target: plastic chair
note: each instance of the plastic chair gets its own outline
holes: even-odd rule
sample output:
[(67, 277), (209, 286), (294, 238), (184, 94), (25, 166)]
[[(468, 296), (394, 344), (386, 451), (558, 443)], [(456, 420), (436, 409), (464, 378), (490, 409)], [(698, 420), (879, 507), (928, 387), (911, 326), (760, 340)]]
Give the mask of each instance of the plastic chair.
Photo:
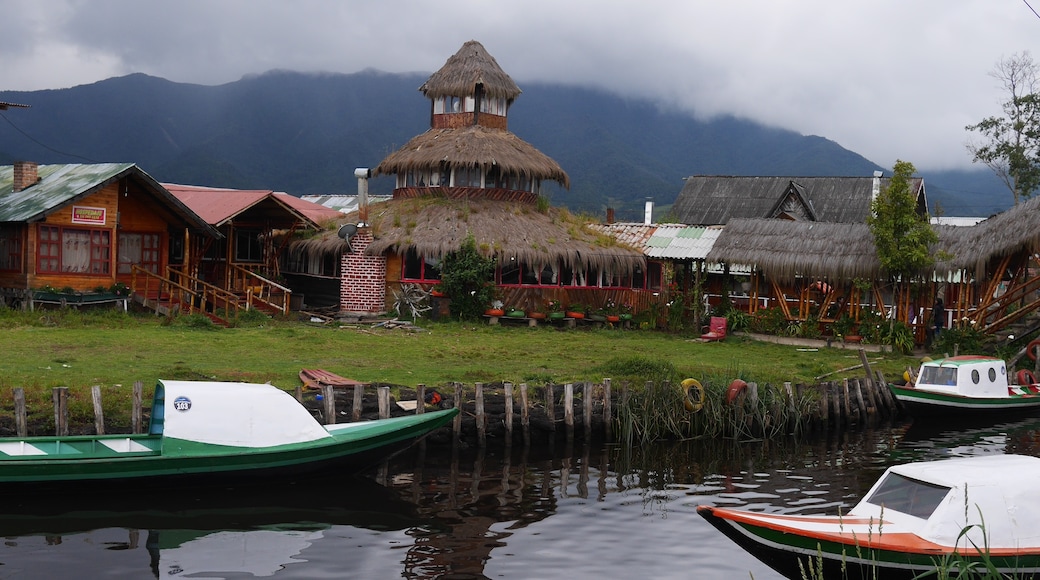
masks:
[(713, 341), (720, 341), (726, 339), (727, 329), (727, 319), (724, 317), (711, 317), (709, 325), (704, 328), (706, 332), (700, 336), (702, 340)]

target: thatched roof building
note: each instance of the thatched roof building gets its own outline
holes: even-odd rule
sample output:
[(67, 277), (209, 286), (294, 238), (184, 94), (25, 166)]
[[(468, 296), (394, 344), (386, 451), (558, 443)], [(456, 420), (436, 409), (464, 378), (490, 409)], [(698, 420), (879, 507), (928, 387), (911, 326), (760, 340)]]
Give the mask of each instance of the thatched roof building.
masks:
[[(459, 249), (468, 235), (473, 236), (482, 254), (495, 257), (502, 264), (514, 259), (526, 264), (558, 264), (574, 268), (593, 268), (628, 274), (645, 263), (641, 251), (618, 244), (612, 237), (594, 232), (564, 209), (550, 208), (544, 214), (527, 204), (512, 202), (475, 199), (463, 200), (426, 198), (394, 200), (372, 207), (368, 222), (374, 238), (365, 250), (365, 255), (376, 256), (413, 250), (424, 257), (439, 258)], [(290, 251), (322, 254), (345, 252), (348, 246), (331, 231), (323, 235), (293, 242)], [(347, 222), (357, 219), (357, 214), (344, 216)]]
[[(877, 192), (889, 186), (889, 178), (857, 177), (776, 177), (689, 176), (672, 209), (679, 221), (691, 225), (726, 225), (732, 219), (777, 218), (804, 221), (832, 222), (849, 224), (864, 223), (870, 212), (870, 205)], [(916, 194), (919, 213), (923, 215), (928, 212), (923, 178), (912, 178), (910, 186)]]

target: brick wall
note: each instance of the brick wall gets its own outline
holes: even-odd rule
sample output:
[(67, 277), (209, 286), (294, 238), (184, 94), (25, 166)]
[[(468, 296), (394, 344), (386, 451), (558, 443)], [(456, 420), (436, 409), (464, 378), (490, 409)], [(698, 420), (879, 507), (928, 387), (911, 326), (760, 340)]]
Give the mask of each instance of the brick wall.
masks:
[(363, 228), (350, 240), (352, 251), (341, 255), (340, 311), (345, 313), (368, 314), (383, 314), (386, 310), (386, 258), (382, 256), (368, 256), (363, 253), (373, 240), (370, 230)]

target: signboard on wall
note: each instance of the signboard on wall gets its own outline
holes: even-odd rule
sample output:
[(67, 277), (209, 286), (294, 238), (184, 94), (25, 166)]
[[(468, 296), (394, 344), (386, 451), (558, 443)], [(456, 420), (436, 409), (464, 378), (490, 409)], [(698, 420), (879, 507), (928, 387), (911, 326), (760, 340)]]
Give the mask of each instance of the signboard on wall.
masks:
[(76, 224), (99, 225), (105, 225), (106, 221), (106, 209), (93, 207), (81, 206), (73, 206), (71, 222)]

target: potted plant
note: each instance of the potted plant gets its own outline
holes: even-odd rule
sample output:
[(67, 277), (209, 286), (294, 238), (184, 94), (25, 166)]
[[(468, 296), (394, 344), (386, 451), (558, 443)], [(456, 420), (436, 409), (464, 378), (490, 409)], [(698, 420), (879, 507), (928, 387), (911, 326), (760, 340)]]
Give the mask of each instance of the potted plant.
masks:
[(835, 338), (844, 342), (853, 343), (861, 342), (862, 338), (856, 334), (856, 325), (854, 319), (846, 313), (843, 313), (831, 326)]
[(565, 309), (566, 317), (576, 319), (581, 319), (585, 318), (584, 306), (578, 303), (572, 303)]
[(625, 321), (632, 320), (633, 316), (633, 305), (626, 303), (621, 306), (620, 310), (618, 315), (620, 320)]
[(604, 307), (606, 317), (606, 321), (613, 324), (620, 321), (620, 311), (616, 303), (612, 299), (608, 299)]
[(510, 307), (505, 313), (506, 316), (512, 318), (526, 318), (526, 312), (522, 309), (515, 307)]
[(491, 307), (485, 311), (485, 316), (500, 317), (505, 315), (505, 311), (503, 309), (503, 303), (499, 300), (495, 300), (491, 303)]
[(554, 299), (549, 301), (547, 304), (548, 312), (547, 317), (551, 320), (557, 320), (565, 318), (566, 315), (559, 300)]

